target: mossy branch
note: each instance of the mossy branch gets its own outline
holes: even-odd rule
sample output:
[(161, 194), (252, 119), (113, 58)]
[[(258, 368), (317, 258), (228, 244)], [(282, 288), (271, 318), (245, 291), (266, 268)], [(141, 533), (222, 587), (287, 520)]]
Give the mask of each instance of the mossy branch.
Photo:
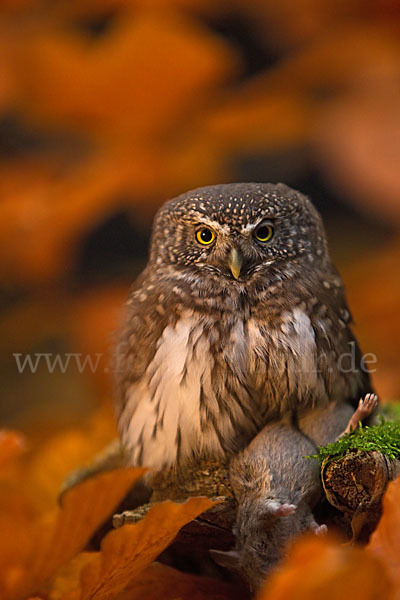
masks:
[(342, 436), (335, 442), (319, 448), (319, 454), (308, 457), (320, 460), (321, 466), (321, 476), (324, 489), (328, 501), (350, 519), (350, 523), (354, 540), (366, 540), (375, 527), (381, 515), (381, 503), (388, 481), (395, 478), (400, 472), (400, 422), (394, 421), (386, 421), (382, 419), (381, 424), (373, 426), (360, 426), (353, 432)]
[(338, 440), (323, 447), (318, 447), (319, 453), (308, 457), (318, 459), (321, 464), (327, 461), (337, 460), (345, 456), (349, 451), (372, 452), (376, 451), (383, 454), (392, 460), (396, 459), (400, 459), (400, 423), (395, 421), (382, 421), (381, 424), (369, 427), (360, 425), (354, 432), (342, 436)]

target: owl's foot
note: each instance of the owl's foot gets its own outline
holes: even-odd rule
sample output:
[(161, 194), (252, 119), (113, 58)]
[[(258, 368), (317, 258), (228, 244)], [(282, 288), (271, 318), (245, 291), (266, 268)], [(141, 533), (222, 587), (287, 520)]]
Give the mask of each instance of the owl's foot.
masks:
[(150, 502), (141, 506), (134, 510), (127, 510), (121, 513), (115, 513), (112, 518), (112, 523), (114, 528), (119, 528), (126, 524), (135, 524), (142, 520), (146, 516), (152, 505)]
[(269, 500), (267, 506), (267, 511), (272, 515), (278, 517), (285, 517), (290, 515), (296, 510), (297, 506), (293, 504), (283, 503), (278, 500)]
[(356, 429), (360, 422), (366, 418), (371, 415), (378, 405), (378, 397), (375, 393), (370, 393), (361, 398), (357, 408), (353, 414), (344, 432), (339, 437), (343, 436), (342, 435), (350, 433)]

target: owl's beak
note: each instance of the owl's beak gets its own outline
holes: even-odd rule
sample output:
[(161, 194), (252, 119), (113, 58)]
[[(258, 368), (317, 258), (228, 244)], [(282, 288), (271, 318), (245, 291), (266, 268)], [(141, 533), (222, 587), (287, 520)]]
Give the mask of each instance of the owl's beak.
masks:
[(228, 260), (228, 264), (234, 278), (237, 279), (239, 277), (243, 263), (243, 259), (242, 255), (236, 248), (232, 248), (231, 252), (230, 252)]

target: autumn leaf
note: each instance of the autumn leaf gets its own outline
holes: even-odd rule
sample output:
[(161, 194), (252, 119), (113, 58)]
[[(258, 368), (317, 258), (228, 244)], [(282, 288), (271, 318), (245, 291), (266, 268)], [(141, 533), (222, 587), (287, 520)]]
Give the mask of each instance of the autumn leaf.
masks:
[[(50, 7), (55, 15), (64, 19), (68, 19), (80, 17), (87, 17), (104, 13), (107, 14), (112, 11), (122, 10), (124, 14), (151, 6), (152, 8), (173, 10), (177, 12), (186, 11), (190, 14), (198, 11), (207, 14), (219, 13), (223, 7), (219, 5), (211, 0), (150, 0), (115, 0), (85, 0), (85, 2), (71, 2), (68, 0), (64, 0), (59, 2), (54, 6)], [(16, 0), (7, 0), (10, 2)]]
[[(141, 600), (145, 598), (149, 600), (153, 599), (174, 600), (178, 598), (182, 600), (246, 600), (248, 596), (244, 587), (233, 585), (214, 579), (181, 572), (169, 566), (155, 562), (147, 567), (121, 592), (115, 596), (116, 600)], [(60, 570), (47, 590), (48, 600), (67, 600), (75, 597), (71, 593), (78, 593), (74, 590), (79, 580), (79, 573), (96, 555), (95, 553), (83, 552), (70, 561), (67, 565)]]
[(387, 599), (391, 590), (391, 585), (380, 562), (362, 549), (342, 546), (336, 541), (309, 536), (301, 540), (294, 545), (288, 557), (282, 564), (280, 569), (266, 582), (265, 586), (257, 596), (257, 600), (321, 600), (342, 600), (347, 597), (356, 600), (374, 600), (378, 598)]
[(373, 533), (367, 548), (368, 554), (379, 559), (386, 568), (394, 585), (395, 592), (394, 599), (400, 598), (400, 492), (400, 476), (397, 479), (389, 483), (383, 499), (383, 513), (377, 528)]
[(183, 115), (201, 105), (208, 90), (229, 77), (236, 65), (235, 53), (222, 41), (188, 18), (166, 11), (139, 10), (132, 16), (126, 14), (124, 19), (116, 20), (109, 32), (93, 45), (85, 37), (60, 31), (54, 32), (53, 28), (33, 36), (21, 57), (21, 68), (25, 69), (26, 108), (32, 115), (54, 120), (97, 133), (112, 131), (113, 137), (121, 133), (139, 137), (166, 134)]
[[(89, 229), (106, 218), (111, 211), (128, 203), (133, 209), (139, 205), (148, 218), (166, 195), (221, 177), (218, 158), (211, 140), (198, 135), (195, 124), (210, 102), (214, 103), (213, 93), (227, 81), (237, 69), (237, 55), (229, 45), (194, 19), (166, 9), (154, 10), (144, 7), (114, 19), (106, 33), (94, 42), (79, 30), (62, 23), (62, 6), (58, 17), (49, 7), (32, 19), (28, 12), (12, 28), (6, 18), (4, 24), (7, 46), (0, 62), (18, 83), (15, 100), (23, 124), (34, 138), (40, 122), (38, 136), (56, 138), (57, 154), (45, 150), (0, 162), (0, 252), (0, 274), (8, 281), (26, 282), (30, 285), (63, 277), (73, 265), (81, 240)], [(66, 153), (62, 137), (58, 140), (59, 126), (73, 128), (74, 152)], [(18, 53), (5, 51), (11, 45)], [(0, 32), (2, 24), (0, 8)]]
[(246, 600), (247, 596), (244, 588), (206, 577), (201, 577), (180, 572), (166, 565), (155, 562), (148, 567), (140, 574), (135, 579), (124, 591), (117, 596), (117, 600), (151, 600), (174, 600), (178, 599), (183, 600)]
[(81, 576), (80, 587), (63, 598), (63, 600), (110, 600), (114, 598), (148, 566), (173, 541), (180, 528), (216, 503), (206, 498), (190, 498), (186, 502), (179, 504), (169, 501), (157, 504), (151, 509), (143, 520), (133, 525), (125, 525), (121, 528), (111, 532), (103, 539), (100, 552), (84, 567)]
[(66, 477), (73, 471), (90, 463), (94, 456), (105, 448), (117, 435), (117, 430), (111, 406), (109, 404), (91, 413), (81, 426), (68, 429), (46, 437), (42, 442), (27, 459), (25, 476), (26, 484), (32, 504), (40, 511), (53, 509), (56, 498)]
[(21, 575), (21, 558), (27, 555), (31, 546), (31, 540), (29, 531), (34, 515), (29, 501), (26, 497), (23, 482), (24, 470), (21, 463), (24, 456), (25, 442), (23, 436), (13, 431), (2, 430), (0, 436), (0, 572), (0, 598), (5, 598), (8, 587)]
[(11, 36), (7, 33), (6, 29), (2, 27), (0, 21), (0, 112), (7, 109), (9, 105), (14, 99), (18, 86), (18, 78), (16, 77), (14, 59), (14, 41)]
[(27, 529), (28, 539), (21, 550), (20, 556), (15, 558), (15, 564), (10, 566), (6, 559), (5, 569), (0, 558), (0, 574), (4, 569), (4, 577), (0, 589), (4, 589), (3, 596), (5, 600), (12, 600), (25, 597), (36, 590), (63, 565), (83, 548), (93, 533), (113, 511), (138, 478), (143, 475), (143, 469), (120, 469), (98, 476), (82, 483), (65, 493), (62, 499), (62, 507), (55, 513), (47, 513), (42, 517), (33, 521)]
[(392, 64), (385, 60), (385, 67), (369, 65), (358, 75), (360, 84), (352, 83), (355, 89), (340, 101), (335, 102), (323, 112), (316, 126), (316, 145), (321, 166), (331, 181), (342, 190), (349, 200), (362, 211), (370, 214), (391, 225), (400, 226), (400, 179), (398, 175), (398, 166), (400, 158), (400, 137), (399, 94), (398, 89), (393, 86), (393, 79), (400, 77), (400, 56), (392, 56)]
[(331, 29), (336, 30), (340, 23), (357, 19), (361, 9), (364, 15), (371, 11), (371, 16), (376, 16), (372, 8), (379, 3), (367, 4), (361, 0), (283, 0), (278, 3), (273, 0), (254, 0), (244, 3), (239, 0), (238, 4), (247, 17), (252, 20), (255, 30), (260, 35), (260, 41), (267, 45), (286, 49), (292, 47), (303, 47), (317, 39), (322, 39)]
[(85, 551), (78, 554), (59, 569), (53, 578), (52, 577), (48, 584), (42, 587), (46, 595), (49, 600), (60, 600), (73, 591), (77, 586), (79, 581), (79, 577), (82, 570), (93, 558), (98, 553)]
[(71, 311), (70, 328), (72, 340), (85, 356), (97, 356), (99, 360), (97, 367), (91, 375), (92, 380), (97, 384), (97, 389), (101, 394), (112, 393), (110, 373), (113, 367), (112, 362), (112, 355), (115, 333), (120, 326), (124, 304), (128, 295), (128, 285), (120, 286), (96, 287), (96, 289), (79, 297)]
[(18, 432), (9, 430), (0, 430), (0, 469), (7, 465), (8, 463), (22, 454), (26, 448), (26, 442), (24, 436)]
[[(400, 55), (395, 32), (382, 25), (361, 25), (357, 23), (353, 26), (344, 26), (338, 31), (327, 31), (324, 36), (313, 43), (304, 45), (296, 53), (289, 53), (277, 64), (237, 87), (234, 94), (228, 96), (204, 116), (205, 127), (210, 139), (216, 139), (223, 145), (225, 154), (238, 153), (241, 147), (247, 153), (258, 151), (263, 148), (267, 151), (284, 146), (314, 142), (326, 102), (318, 102), (315, 97), (315, 90), (326, 90), (327, 94), (338, 88), (350, 86), (354, 79), (354, 73), (360, 71), (360, 65), (371, 68), (375, 65), (392, 65), (393, 74), (397, 73)], [(340, 160), (341, 141), (345, 147), (351, 142), (344, 135), (345, 123), (340, 132), (334, 127), (329, 130), (336, 143), (337, 160)], [(353, 116), (356, 124), (360, 119), (355, 102)], [(344, 156), (340, 167), (346, 172), (346, 160)], [(364, 145), (354, 149), (360, 155), (363, 151)], [(398, 137), (392, 135), (393, 145)], [(321, 151), (318, 147), (318, 160)], [(374, 120), (380, 121), (375, 114)], [(349, 156), (350, 165), (353, 159)]]
[[(274, 67), (261, 73), (255, 80), (249, 84), (254, 91), (258, 90), (262, 94), (266, 92), (268, 85), (276, 90), (292, 90), (296, 93), (301, 91), (308, 96), (310, 101), (314, 104), (314, 108), (319, 109), (312, 91), (324, 90), (328, 92), (339, 89), (343, 86), (351, 86), (359, 70), (381, 64), (390, 65), (397, 62), (399, 57), (399, 49), (396, 31), (386, 23), (356, 20), (352, 23), (344, 22), (340, 24), (338, 28), (327, 30), (323, 36), (301, 47), (295, 52), (290, 52)], [(318, 118), (318, 110), (313, 113)]]
[(303, 143), (308, 138), (310, 124), (312, 116), (306, 98), (292, 89), (290, 91), (275, 89), (266, 82), (261, 89), (254, 82), (243, 86), (235, 95), (204, 116), (204, 130), (209, 139), (219, 144), (223, 151), (225, 158), (235, 154), (255, 152), (295, 144)]
[(386, 247), (380, 250), (373, 245), (366, 251), (363, 257), (351, 264), (343, 265), (341, 270), (347, 288), (349, 303), (356, 318), (357, 334), (361, 347), (372, 349), (378, 361), (370, 366), (377, 371), (373, 373), (374, 381), (381, 397), (385, 399), (394, 399), (398, 397), (400, 386), (400, 373), (398, 367), (400, 348), (400, 321), (398, 317), (400, 301), (400, 282), (394, 275), (397, 271), (400, 258), (400, 241), (396, 238)]
[[(110, 404), (106, 355), (124, 293), (123, 286), (82, 292), (64, 284), (74, 280), (86, 240), (118, 211), (131, 216), (136, 227), (148, 227), (155, 210), (164, 200), (193, 187), (236, 179), (244, 173), (235, 166), (251, 157), (261, 158), (263, 178), (273, 177), (264, 155), (290, 154), (289, 175), (309, 183), (309, 169), (319, 168), (328, 182), (361, 211), (367, 211), (397, 228), (399, 223), (399, 132), (398, 87), (400, 68), (399, 9), (392, 1), (332, 0), (240, 0), (221, 4), (206, 0), (58, 0), (2, 0), (0, 16), (0, 276), (11, 298), (4, 312), (0, 351), (13, 370), (12, 352), (30, 352), (44, 340), (62, 337), (63, 343), (87, 355), (103, 354), (96, 373), (82, 373), (83, 386), (96, 391), (78, 411), (79, 393), (64, 407), (59, 397), (50, 398), (50, 414), (41, 420), (28, 382), (26, 395), (31, 421), (24, 423), (24, 431), (30, 433), (27, 452), (18, 432), (0, 433), (0, 598), (48, 600), (103, 598), (130, 600), (138, 598), (194, 599), (235, 597), (231, 589), (203, 578), (187, 575), (151, 562), (190, 516), (186, 505), (157, 507), (139, 526), (126, 526), (105, 538), (101, 553), (81, 552), (87, 539), (136, 479), (128, 471), (95, 478), (66, 493), (63, 508), (56, 510), (56, 495), (67, 472), (85, 463), (116, 435)], [(381, 522), (367, 549), (353, 549), (312, 538), (300, 542), (259, 598), (351, 598), (388, 597), (391, 580), (399, 588), (397, 482), (389, 486)], [(365, 259), (346, 267), (344, 273), (362, 347), (380, 356), (376, 380), (381, 395), (397, 397), (400, 383), (398, 366), (400, 289), (395, 279), (400, 255), (398, 242), (379, 252), (368, 236)], [(100, 404), (91, 417), (83, 414)], [(14, 401), (11, 391), (5, 402)]]

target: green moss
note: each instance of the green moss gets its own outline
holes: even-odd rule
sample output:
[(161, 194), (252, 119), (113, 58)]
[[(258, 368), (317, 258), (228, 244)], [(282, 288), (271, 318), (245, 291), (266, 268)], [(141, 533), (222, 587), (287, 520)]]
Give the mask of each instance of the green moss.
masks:
[(367, 426), (361, 426), (351, 433), (343, 436), (335, 442), (331, 443), (324, 447), (318, 447), (320, 453), (307, 458), (317, 458), (321, 463), (327, 458), (336, 459), (345, 455), (349, 450), (370, 451), (379, 451), (392, 459), (400, 459), (400, 421), (384, 421), (382, 416), (382, 422), (378, 425), (369, 427)]

